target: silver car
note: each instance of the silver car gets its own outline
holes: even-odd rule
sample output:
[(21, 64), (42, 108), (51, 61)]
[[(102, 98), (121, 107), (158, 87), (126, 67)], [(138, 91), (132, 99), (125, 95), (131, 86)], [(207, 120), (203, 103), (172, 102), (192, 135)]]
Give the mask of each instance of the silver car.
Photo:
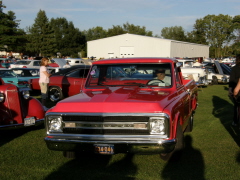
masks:
[(15, 62), (17, 63), (11, 64), (9, 68), (40, 68), (40, 64), (41, 60), (18, 60), (20, 61)]

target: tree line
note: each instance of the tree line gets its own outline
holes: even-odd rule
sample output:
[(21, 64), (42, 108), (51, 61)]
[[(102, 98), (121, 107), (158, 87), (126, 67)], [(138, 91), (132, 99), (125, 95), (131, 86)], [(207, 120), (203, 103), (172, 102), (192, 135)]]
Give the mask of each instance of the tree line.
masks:
[(152, 31), (148, 31), (145, 26), (138, 26), (128, 23), (128, 22), (122, 25), (114, 25), (110, 28), (106, 30), (99, 26), (82, 31), (74, 26), (73, 22), (69, 21), (64, 17), (48, 19), (44, 10), (39, 10), (33, 24), (25, 29), (19, 29), (20, 20), (17, 20), (14, 11), (9, 11), (5, 14), (2, 9), (6, 8), (0, 0), (0, 50), (4, 49), (8, 51), (21, 52), (24, 54), (35, 56), (56, 56), (59, 51), (62, 56), (78, 57), (80, 52), (81, 57), (86, 57), (87, 53), (87, 41), (99, 39), (118, 35), (128, 33), (175, 40), (207, 45), (210, 45), (210, 57), (218, 58), (232, 56), (240, 53), (240, 15), (232, 17), (228, 15), (218, 14), (220, 15), (208, 15), (202, 18), (196, 20), (192, 31), (190, 32), (185, 31), (181, 26), (166, 27), (161, 30), (161, 35), (153, 35)]

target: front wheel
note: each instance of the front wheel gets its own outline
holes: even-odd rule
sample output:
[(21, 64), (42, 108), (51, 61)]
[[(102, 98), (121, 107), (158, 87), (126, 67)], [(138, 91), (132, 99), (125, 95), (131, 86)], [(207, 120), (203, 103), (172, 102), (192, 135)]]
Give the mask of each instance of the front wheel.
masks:
[(181, 125), (179, 124), (178, 123), (177, 129), (176, 140), (177, 142), (175, 148), (172, 152), (168, 153), (161, 153), (160, 156), (162, 160), (167, 161), (177, 161), (181, 158), (182, 150), (184, 147), (184, 137)]
[(53, 86), (49, 88), (49, 96), (51, 101), (56, 102), (62, 99), (63, 99), (63, 97), (62, 90), (58, 87)]
[(75, 159), (76, 157), (76, 152), (72, 151), (63, 151), (63, 156), (67, 158), (70, 158)]
[(192, 115), (191, 115), (186, 129), (185, 132), (192, 132), (193, 128), (193, 112)]

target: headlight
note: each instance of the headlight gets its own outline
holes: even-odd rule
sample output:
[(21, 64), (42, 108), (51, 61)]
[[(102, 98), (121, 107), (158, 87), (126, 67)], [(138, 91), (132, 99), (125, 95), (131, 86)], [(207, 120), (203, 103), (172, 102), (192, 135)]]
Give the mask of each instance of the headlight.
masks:
[(61, 116), (49, 116), (48, 119), (48, 124), (49, 132), (62, 132), (62, 120)]
[(0, 93), (0, 102), (3, 102), (5, 98), (4, 94), (2, 93)]
[(30, 92), (28, 90), (24, 90), (23, 92), (22, 90), (22, 94), (24, 98), (25, 99), (29, 99), (30, 95)]
[(149, 122), (150, 128), (149, 126), (150, 134), (162, 134), (160, 135), (166, 134), (166, 129), (165, 118), (159, 117), (150, 117)]

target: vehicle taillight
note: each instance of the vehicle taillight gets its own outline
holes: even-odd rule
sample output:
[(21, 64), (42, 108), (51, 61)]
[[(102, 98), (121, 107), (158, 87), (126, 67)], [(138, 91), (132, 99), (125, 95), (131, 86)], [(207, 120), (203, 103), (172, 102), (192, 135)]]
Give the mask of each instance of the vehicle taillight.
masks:
[(21, 67), (24, 68), (28, 68), (25, 66)]

